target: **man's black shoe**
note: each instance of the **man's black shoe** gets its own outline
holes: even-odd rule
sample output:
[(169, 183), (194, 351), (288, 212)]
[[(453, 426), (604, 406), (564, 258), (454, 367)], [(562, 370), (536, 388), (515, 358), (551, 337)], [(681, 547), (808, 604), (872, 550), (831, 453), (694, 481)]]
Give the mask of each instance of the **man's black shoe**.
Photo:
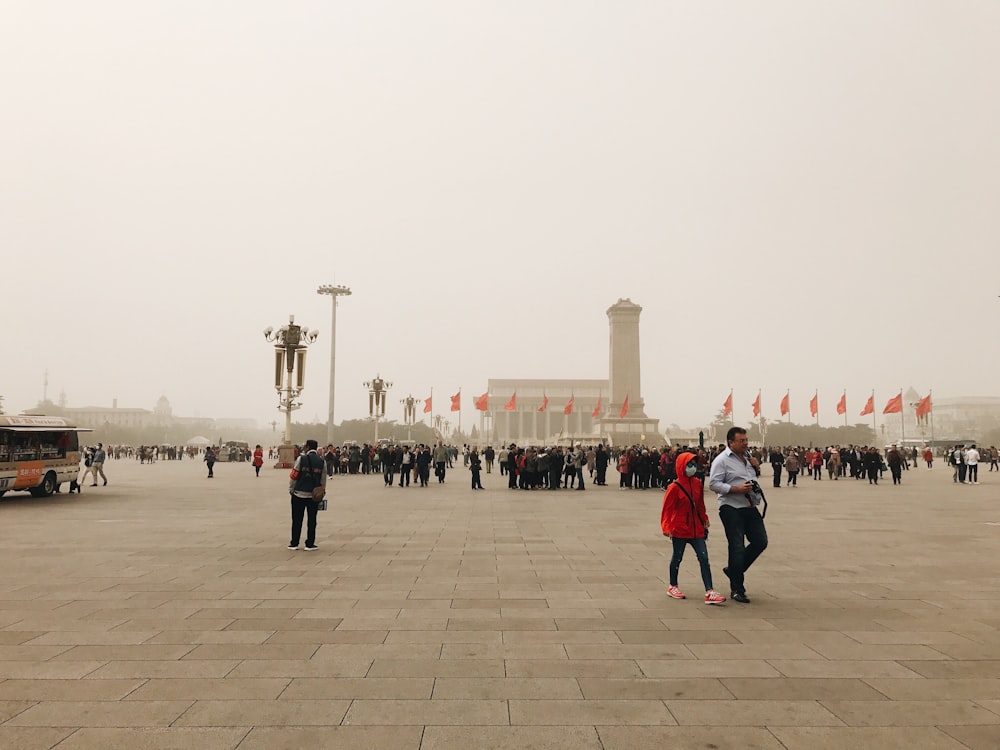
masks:
[(745, 593), (732, 592), (730, 596), (731, 600), (746, 604), (750, 603), (750, 600)]

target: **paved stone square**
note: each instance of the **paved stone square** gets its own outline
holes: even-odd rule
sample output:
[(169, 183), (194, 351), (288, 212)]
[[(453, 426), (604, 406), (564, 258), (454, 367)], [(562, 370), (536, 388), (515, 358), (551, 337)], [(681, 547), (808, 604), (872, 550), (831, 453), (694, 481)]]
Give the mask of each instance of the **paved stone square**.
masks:
[[(946, 466), (904, 472), (902, 485), (803, 479), (797, 488), (772, 489), (765, 468), (770, 546), (747, 576), (750, 605), (704, 606), (697, 562), (689, 550), (679, 581), (690, 598), (679, 602), (665, 597), (670, 544), (658, 531), (661, 492), (587, 486), (587, 491), (510, 491), (499, 473), (483, 474), (486, 492), (470, 492), (468, 472), (456, 466), (442, 485), (385, 488), (380, 476), (336, 477), (331, 484), (331, 509), (319, 516), (318, 551), (288, 551), (287, 471), (220, 463), (210, 481), (201, 462), (108, 462), (109, 485), (38, 500), (19, 493), (0, 499), (0, 749), (279, 750), (289, 748), (408, 750), (531, 749), (824, 750), (867, 748), (995, 750), (1000, 744), (1000, 478), (984, 469), (978, 486), (955, 485)], [(725, 537), (709, 497), (713, 525), (709, 545), (716, 587), (725, 593)]]

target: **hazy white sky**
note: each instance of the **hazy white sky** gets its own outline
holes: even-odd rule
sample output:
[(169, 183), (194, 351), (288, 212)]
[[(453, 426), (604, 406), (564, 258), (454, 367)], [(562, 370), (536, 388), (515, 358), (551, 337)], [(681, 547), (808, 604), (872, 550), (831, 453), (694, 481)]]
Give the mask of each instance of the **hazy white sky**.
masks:
[(177, 415), (280, 419), (272, 383), (272, 349), (260, 332), (290, 315), (322, 333), (311, 349), (301, 420), (326, 419), (331, 301), (314, 293), (325, 282), (352, 287), (338, 312), (336, 419), (367, 417), (366, 381), (378, 373), (393, 382), (387, 417), (401, 419), (400, 398), (464, 392), (464, 425), (489, 378), (607, 377), (608, 307), (622, 296), (642, 305), (642, 380), (648, 415), (689, 427), (707, 423), (734, 387), (737, 420), (748, 419), (757, 388), (764, 388), (764, 416), (777, 417), (780, 396), (791, 388), (793, 416), (807, 422), (807, 402), (818, 387), (822, 422), (837, 423), (834, 405), (845, 387), (852, 417), (874, 387), (879, 407), (902, 386), (943, 395), (996, 395), (1000, 188), (1000, 4), (991, 0), (786, 2), (371, 0), (348, 2), (16, 0), (6, 3), (0, 31), (0, 240), (7, 340), (0, 364), (0, 391), (10, 412), (35, 406), (48, 369), (50, 398), (64, 391), (70, 405), (151, 407), (165, 394)]

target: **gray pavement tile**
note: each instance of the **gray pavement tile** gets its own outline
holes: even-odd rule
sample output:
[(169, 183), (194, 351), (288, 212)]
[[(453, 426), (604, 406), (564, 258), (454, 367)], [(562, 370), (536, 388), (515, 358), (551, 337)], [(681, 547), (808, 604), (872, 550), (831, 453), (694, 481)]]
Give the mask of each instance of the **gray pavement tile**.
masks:
[[(759, 659), (683, 659), (681, 660), (639, 660), (637, 665), (642, 675), (652, 678), (695, 678), (754, 677), (781, 677), (780, 673), (766, 661)], [(608, 675), (587, 675), (591, 676), (610, 676)]]
[(191, 705), (191, 701), (45, 701), (28, 708), (6, 722), (10, 726), (64, 727), (164, 727), (172, 725)]
[(823, 705), (849, 726), (926, 726), (1000, 724), (1000, 714), (994, 713), (971, 701), (955, 700), (924, 700), (896, 701), (823, 701)]
[(626, 678), (643, 676), (635, 661), (625, 659), (619, 660), (571, 660), (553, 660), (506, 660), (506, 676), (511, 677), (617, 677)]
[(143, 660), (141, 661), (110, 661), (87, 673), (86, 677), (92, 679), (159, 678), (185, 679), (212, 678), (224, 677), (240, 663), (235, 660), (191, 660), (185, 661), (177, 660), (165, 661)]
[[(767, 663), (785, 677), (796, 678), (874, 678), (878, 677), (897, 678), (916, 678), (920, 675), (911, 668), (897, 662), (885, 660), (869, 661), (834, 661), (819, 659), (768, 659)], [(940, 662), (925, 662), (933, 665)]]
[(913, 672), (927, 678), (1000, 678), (1000, 660), (988, 660), (924, 661), (901, 661), (900, 665)]
[(942, 732), (962, 743), (963, 747), (972, 750), (996, 750), (1000, 745), (1000, 726), (993, 725), (985, 726), (945, 726), (937, 728)]
[(8, 679), (0, 682), (0, 700), (54, 701), (97, 700), (118, 701), (133, 693), (144, 681), (137, 679), (103, 680), (98, 679)]
[(567, 655), (565, 647), (561, 644), (509, 644), (505, 643), (481, 644), (444, 644), (440, 649), (440, 659), (566, 659)]
[[(666, 706), (680, 725), (721, 726), (841, 726), (845, 723), (823, 704), (815, 701), (803, 700), (671, 700), (665, 700)], [(873, 701), (869, 704), (875, 707), (889, 705), (889, 701)]]
[[(62, 740), (71, 734), (72, 730), (64, 728), (18, 727), (0, 726), (0, 746), (6, 750), (49, 750), (57, 745)], [(106, 747), (103, 745), (93, 745), (90, 747)]]
[(480, 725), (509, 725), (507, 700), (393, 700), (379, 700), (355, 699), (343, 721), (344, 725), (444, 725), (457, 726)]
[(15, 662), (0, 662), (0, 679), (77, 679), (90, 674), (107, 663), (102, 661), (84, 662), (51, 662), (17, 661)]
[(793, 727), (777, 726), (769, 728), (785, 750), (842, 750), (846, 748), (858, 748), (884, 750), (968, 750), (967, 746), (955, 741), (947, 735), (951, 728), (916, 727)]
[(500, 659), (467, 659), (463, 660), (453, 659), (448, 660), (432, 659), (376, 659), (366, 675), (372, 677), (505, 677), (504, 662)]
[(896, 701), (937, 700), (945, 697), (951, 700), (988, 700), (1000, 695), (1000, 678), (952, 678), (930, 679), (889, 679), (869, 678), (864, 681), (889, 698)]
[[(738, 699), (773, 700), (858, 700), (877, 701), (886, 699), (885, 694), (861, 679), (841, 678), (724, 678), (721, 683)], [(896, 680), (900, 682), (922, 682), (917, 680)]]
[(174, 660), (180, 659), (191, 652), (196, 647), (188, 645), (165, 645), (144, 644), (140, 645), (83, 645), (73, 646), (53, 657), (53, 661), (87, 661), (104, 660), (139, 661), (146, 660), (151, 661)]
[(421, 750), (422, 727), (416, 726), (389, 727), (385, 726), (338, 726), (334, 727), (254, 727), (239, 746), (239, 750), (301, 750), (306, 747), (326, 750)]
[(594, 727), (499, 726), (460, 727), (428, 726), (424, 731), (420, 750), (525, 750), (604, 750)]
[(713, 699), (722, 700), (734, 698), (733, 694), (720, 680), (711, 678), (636, 679), (578, 678), (577, 682), (586, 700), (603, 699), (638, 699), (642, 700), (659, 699)]
[(510, 724), (515, 725), (563, 725), (568, 726), (592, 724), (597, 725), (670, 725), (678, 723), (661, 700), (617, 699), (573, 700), (525, 700), (511, 699), (510, 703)]
[(438, 678), (434, 680), (433, 699), (460, 699), (464, 698), (476, 700), (499, 699), (506, 700), (515, 698), (544, 700), (555, 699), (578, 699), (584, 697), (576, 680), (571, 678)]
[(368, 677), (364, 678), (295, 678), (281, 694), (281, 699), (297, 699), (301, 700), (322, 699), (354, 699), (358, 698), (381, 699), (430, 699), (435, 683), (434, 678), (385, 678)]
[(598, 726), (597, 730), (600, 736), (602, 750), (643, 750), (647, 748), (669, 748), (673, 750), (750, 750), (787, 750), (768, 729), (756, 727), (742, 727), (735, 731), (732, 727), (665, 726), (659, 727), (629, 726)]
[[(271, 700), (278, 698), (290, 683), (289, 678), (262, 678), (252, 679), (230, 678), (204, 678), (178, 679), (155, 678), (147, 681), (127, 696), (127, 700), (145, 701), (152, 700), (242, 700), (246, 699)], [(80, 683), (86, 685), (93, 681), (87, 680)]]
[[(250, 727), (267, 726), (335, 726), (340, 724), (351, 702), (347, 700), (245, 700), (201, 700), (196, 702), (174, 722), (173, 726), (201, 726), (205, 727), (238, 726)], [(134, 705), (142, 705), (140, 701)]]

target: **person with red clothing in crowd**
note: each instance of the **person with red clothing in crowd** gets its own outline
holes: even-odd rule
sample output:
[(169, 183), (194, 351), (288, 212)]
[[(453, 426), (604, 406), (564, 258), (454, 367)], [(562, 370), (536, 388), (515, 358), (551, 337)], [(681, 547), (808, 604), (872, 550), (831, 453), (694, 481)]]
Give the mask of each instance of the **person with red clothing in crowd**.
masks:
[(710, 524), (703, 497), (703, 482), (697, 477), (700, 467), (697, 457), (693, 453), (685, 452), (677, 456), (675, 463), (676, 479), (668, 485), (664, 496), (661, 514), (661, 529), (664, 535), (672, 538), (673, 552), (669, 568), (670, 585), (667, 591), (668, 595), (676, 600), (686, 598), (678, 587), (679, 568), (687, 545), (691, 545), (697, 557), (705, 590), (705, 604), (723, 604), (727, 599), (714, 590), (707, 548), (708, 528)]
[(822, 451), (818, 448), (814, 448), (812, 451), (810, 461), (811, 471), (814, 480), (822, 480), (822, 470), (824, 462)]
[(260, 470), (263, 464), (263, 452), (261, 444), (257, 444), (253, 452), (252, 464), (255, 470), (256, 476), (259, 477)]
[(631, 489), (631, 468), (632, 460), (631, 449), (627, 450), (623, 450), (620, 455), (618, 461), (618, 469), (620, 476), (620, 483), (619, 490)]

